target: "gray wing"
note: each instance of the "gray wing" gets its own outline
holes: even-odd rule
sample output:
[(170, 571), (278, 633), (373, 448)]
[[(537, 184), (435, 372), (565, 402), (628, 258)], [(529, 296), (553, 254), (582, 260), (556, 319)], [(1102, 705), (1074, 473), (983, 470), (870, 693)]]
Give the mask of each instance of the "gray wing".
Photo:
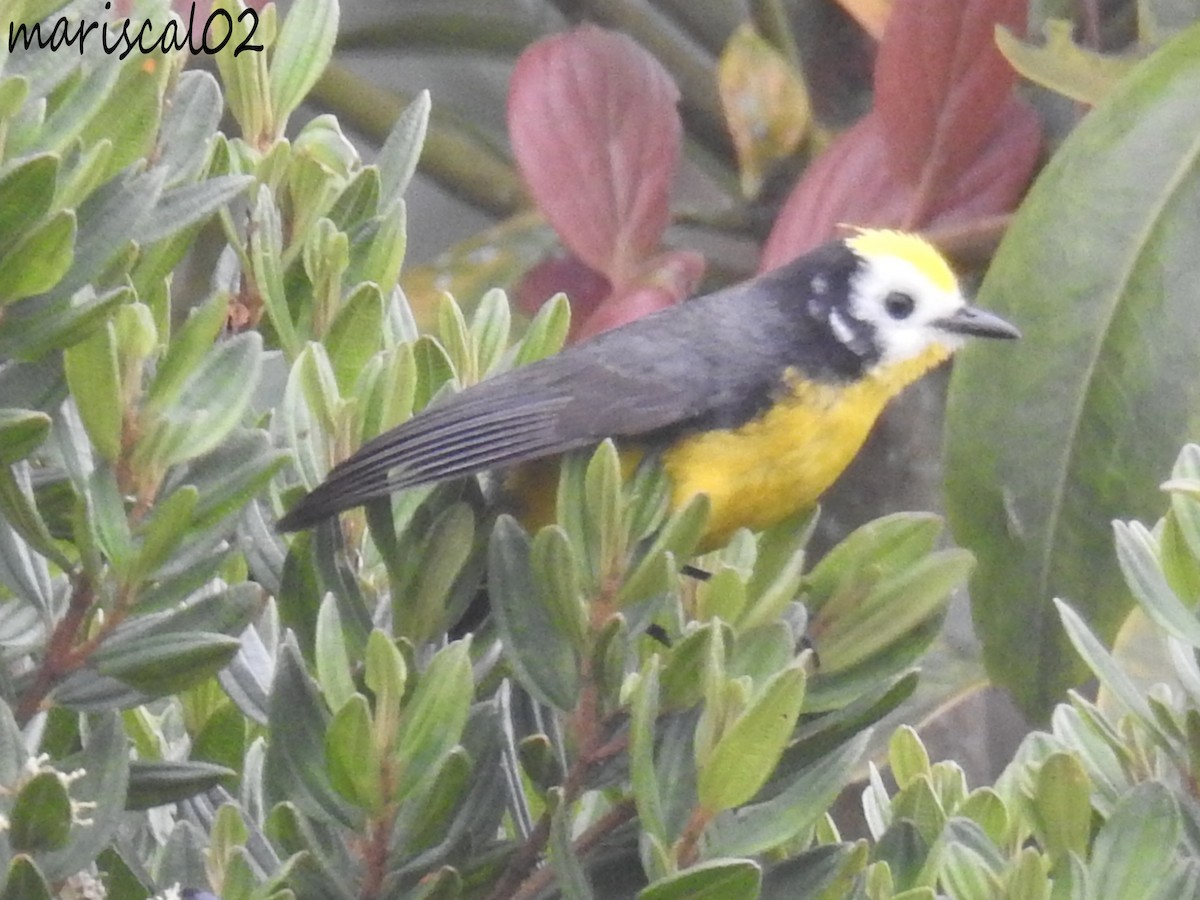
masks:
[(284, 532), (308, 527), (329, 516), (394, 491), (554, 455), (595, 444), (606, 437), (641, 436), (687, 426), (688, 422), (708, 420), (724, 406), (765, 390), (769, 374), (779, 370), (760, 353), (770, 325), (746, 323), (746, 308), (736, 309), (743, 286), (680, 305), (627, 325), (526, 367), (487, 380), (435, 404), (408, 421), (370, 441), (330, 472), (328, 478), (281, 519), (277, 527)]

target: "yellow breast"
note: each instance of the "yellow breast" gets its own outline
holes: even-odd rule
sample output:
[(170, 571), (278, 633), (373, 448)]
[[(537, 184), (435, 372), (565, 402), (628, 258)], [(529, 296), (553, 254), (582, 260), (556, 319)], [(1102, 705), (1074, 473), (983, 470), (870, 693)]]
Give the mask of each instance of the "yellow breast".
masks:
[(936, 345), (919, 357), (876, 371), (854, 383), (841, 385), (813, 382), (789, 373), (790, 390), (763, 415), (735, 429), (710, 431), (691, 435), (663, 453), (663, 465), (673, 484), (672, 504), (679, 506), (698, 493), (707, 493), (711, 502), (711, 515), (703, 544), (707, 549), (722, 545), (740, 526), (760, 531), (815, 503), (854, 458), (889, 399), (949, 354)]
[[(760, 531), (815, 503), (857, 454), (881, 411), (892, 396), (950, 354), (945, 348), (935, 345), (916, 358), (877, 370), (856, 382), (844, 385), (808, 381), (791, 372), (786, 379), (789, 389), (766, 413), (737, 428), (689, 434), (662, 452), (663, 465), (673, 485), (672, 506), (677, 508), (698, 493), (707, 493), (711, 502), (710, 521), (701, 546), (706, 550), (721, 546), (740, 526)], [(533, 530), (554, 521), (559, 460), (549, 459), (516, 467), (505, 480), (505, 488), (526, 528)], [(627, 477), (641, 455), (638, 447), (622, 448), (623, 468)]]

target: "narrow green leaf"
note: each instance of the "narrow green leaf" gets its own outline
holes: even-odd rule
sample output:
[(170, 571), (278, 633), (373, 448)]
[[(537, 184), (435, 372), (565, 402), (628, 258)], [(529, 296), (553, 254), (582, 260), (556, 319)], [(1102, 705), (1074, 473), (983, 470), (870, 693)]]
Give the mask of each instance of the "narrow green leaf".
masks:
[(1068, 753), (1054, 753), (1044, 761), (1037, 774), (1033, 805), (1041, 843), (1054, 863), (1072, 853), (1086, 858), (1091, 829), (1092, 811), (1090, 796), (1092, 785), (1084, 766), (1075, 755)]
[(850, 782), (866, 750), (871, 735), (869, 728), (834, 751), (823, 756), (794, 775), (782, 790), (768, 800), (739, 808), (734, 813), (719, 816), (706, 833), (706, 845), (712, 853), (729, 856), (758, 854), (786, 844), (815, 825)]
[(1177, 853), (1182, 827), (1179, 809), (1169, 790), (1161, 782), (1151, 781), (1137, 785), (1120, 800), (1116, 808), (1094, 839), (1089, 867), (1089, 882), (1093, 886), (1097, 900), (1132, 900), (1146, 896), (1146, 886), (1155, 884)]
[(405, 772), (398, 786), (397, 799), (402, 798), (435, 769), (436, 763), (460, 741), (469, 715), (474, 689), (469, 652), (470, 638), (454, 642), (441, 650), (422, 674), (404, 709), (395, 756)]
[(97, 672), (117, 679), (154, 697), (179, 692), (214, 674), (226, 665), (241, 645), (237, 638), (218, 633), (192, 632), (148, 636), (136, 641), (123, 642), (120, 646), (110, 648), (103, 644), (91, 659)]
[(377, 285), (364, 283), (353, 290), (332, 322), (324, 341), (342, 395), (349, 395), (367, 362), (382, 346), (382, 327), (384, 312), (383, 297)]
[(1027, 716), (1044, 718), (1067, 689), (1087, 676), (1072, 656), (1050, 600), (1069, 596), (1103, 640), (1110, 641), (1129, 610), (1129, 599), (1118, 575), (1107, 524), (1115, 518), (1150, 519), (1161, 511), (1158, 482), (1186, 438), (1197, 433), (1200, 405), (1200, 319), (1195, 315), (1194, 254), (1200, 231), (1190, 200), (1200, 189), (1200, 145), (1190, 124), (1200, 118), (1200, 28), (1192, 27), (1137, 65), (1056, 151), (1017, 212), (980, 291), (979, 304), (1020, 325), (1025, 337), (1014, 345), (969, 347), (956, 362), (947, 409), (946, 467), (948, 511), (957, 540), (980, 559), (970, 593), (990, 676), (1013, 692)]
[(190, 184), (185, 184), (165, 190), (155, 206), (138, 225), (132, 238), (140, 244), (147, 245), (171, 236), (191, 226), (200, 224), (244, 191), (254, 180), (252, 176), (234, 175), (225, 175)]
[(229, 296), (221, 292), (216, 292), (202, 304), (192, 309), (183, 325), (174, 332), (165, 355), (159, 364), (147, 395), (146, 405), (149, 409), (158, 411), (174, 403), (195, 369), (211, 349), (228, 315)]
[(0, 900), (54, 900), (50, 888), (35, 862), (29, 856), (17, 855), (13, 859), (8, 869), (3, 890), (0, 894)]
[(429, 90), (422, 90), (400, 114), (380, 151), (376, 162), (380, 175), (380, 208), (388, 208), (403, 196), (415, 171), (423, 148), (431, 104)]
[(511, 324), (511, 313), (505, 293), (497, 288), (484, 293), (473, 315), (470, 328), (473, 346), (473, 355), (476, 359), (479, 377), (483, 378), (495, 371), (499, 365), (507, 348)]
[(377, 744), (381, 751), (385, 748), (394, 746), (401, 716), (401, 705), (408, 678), (407, 664), (393, 640), (384, 632), (376, 628), (368, 634), (364, 665), (364, 676), (367, 687), (375, 694), (375, 712), (374, 719)]
[(371, 715), (365, 696), (354, 694), (337, 710), (326, 732), (325, 749), (329, 778), (332, 785), (346, 800), (370, 813), (376, 813), (391, 799), (384, 796), (380, 775), (380, 761), (374, 739)]
[(155, 503), (149, 516), (139, 531), (142, 536), (142, 542), (133, 565), (136, 574), (135, 581), (147, 577), (168, 561), (169, 557), (186, 535), (199, 497), (197, 489), (191, 485), (183, 485)]
[(9, 466), (28, 456), (42, 444), (50, 430), (51, 421), (49, 416), (42, 412), (22, 409), (0, 408), (0, 466)]
[(177, 85), (164, 111), (159, 138), (158, 162), (171, 172), (170, 184), (185, 181), (199, 176), (208, 157), (213, 136), (218, 131), (223, 108), (223, 102), (219, 85), (211, 72), (190, 68), (179, 75)]
[(1146, 528), (1137, 522), (1113, 521), (1117, 559), (1126, 581), (1142, 608), (1150, 618), (1168, 633), (1196, 648), (1200, 648), (1200, 624), (1195, 615), (1180, 599), (1168, 584), (1157, 555), (1155, 539)]
[(763, 785), (774, 769), (791, 735), (803, 703), (805, 688), (805, 673), (798, 664), (777, 674), (765, 685), (746, 711), (724, 732), (701, 768), (698, 781), (699, 802), (705, 809), (715, 812), (739, 806), (751, 799)]
[(514, 368), (529, 364), (557, 353), (563, 346), (570, 328), (570, 306), (565, 294), (558, 293), (545, 302), (531, 322), (517, 351), (514, 361)]
[(530, 564), (538, 584), (538, 596), (552, 623), (579, 653), (583, 653), (586, 647), (588, 626), (587, 613), (579, 565), (565, 532), (559, 526), (549, 526), (540, 530), (534, 538), (531, 549)]
[(325, 760), (325, 738), (329, 716), (308, 673), (293, 639), (289, 638), (282, 644), (270, 694), (269, 729), (271, 735), (264, 762), (264, 794), (270, 804), (287, 802), (296, 804), (319, 823), (336, 822), (353, 827), (355, 816), (330, 783)]
[(460, 381), (464, 386), (477, 380), (472, 344), (465, 319), (459, 304), (449, 295), (444, 293), (439, 296), (438, 311), (438, 334), (441, 344), (450, 360)]
[(309, 93), (323, 72), (331, 57), (338, 30), (339, 9), (336, 0), (298, 0), (291, 7), (280, 29), (271, 59), (269, 80), (270, 94), (270, 107), (276, 121), (277, 134), (281, 134), (288, 118)]
[(114, 326), (109, 322), (86, 339), (67, 349), (64, 354), (64, 371), (82, 421), (95, 448), (107, 462), (114, 465), (121, 453), (122, 422), (124, 413)]
[(269, 188), (262, 184), (252, 215), (249, 252), (254, 278), (271, 324), (275, 331), (283, 348), (290, 359), (295, 359), (303, 348), (287, 303), (282, 267), (283, 241), (280, 215)]
[[(6, 246), (11, 246), (25, 237), (34, 224), (50, 210), (54, 195), (60, 160), (56, 154), (47, 153), (27, 157), (12, 164), (0, 177), (0, 195), (6, 199), (0, 211), (0, 242)], [(14, 84), (6, 80), (5, 85)]]
[(634, 691), (630, 716), (630, 772), (634, 799), (637, 806), (639, 821), (646, 834), (665, 846), (669, 841), (664, 819), (662, 798), (654, 764), (654, 750), (659, 707), (659, 680), (660, 658), (655, 653), (643, 666), (641, 674)]
[(72, 822), (71, 803), (66, 787), (56, 771), (38, 773), (20, 788), (13, 803), (9, 819), (8, 837), (13, 850), (23, 854), (59, 849), (68, 842)]
[(72, 210), (61, 210), (43, 222), (34, 230), (15, 243), (0, 259), (0, 307), (7, 303), (48, 291), (57, 284), (69, 269), (74, 259), (76, 216)]
[(897, 729), (889, 742), (888, 757), (892, 772), (898, 786), (902, 790), (919, 777), (929, 777), (931, 773), (930, 760), (927, 752), (915, 730), (906, 725)]
[(327, 594), (322, 602), (317, 616), (315, 650), (314, 654), (318, 681), (321, 686), (328, 707), (336, 712), (357, 693), (352, 676), (351, 667), (336, 601), (332, 594)]
[(237, 776), (237, 772), (227, 767), (197, 760), (172, 761), (158, 760), (133, 760), (130, 765), (129, 782), (126, 806), (127, 810), (143, 810), (187, 799), (214, 787)]
[(595, 896), (582, 864), (574, 850), (571, 839), (572, 826), (570, 804), (564, 802), (563, 789), (555, 786), (548, 794), (548, 810), (551, 814), (550, 835), (548, 845), (550, 861), (564, 896), (576, 900), (591, 900)]
[(138, 459), (164, 467), (195, 458), (211, 451), (226, 439), (239, 422), (252, 397), (262, 370), (262, 340), (258, 332), (242, 333), (219, 344), (206, 355), (182, 387), (175, 402), (161, 413), (154, 423), (154, 432), (137, 450)]
[(649, 885), (637, 895), (638, 900), (757, 900), (762, 880), (762, 870), (754, 861), (742, 859), (711, 859)]
[(530, 541), (513, 517), (502, 515), (497, 521), (489, 545), (489, 589), (498, 628), (509, 651), (506, 655), (521, 683), (544, 702), (562, 710), (573, 710), (579, 689), (578, 662), (569, 642), (547, 619), (546, 615), (534, 601), (537, 590), (530, 564)]

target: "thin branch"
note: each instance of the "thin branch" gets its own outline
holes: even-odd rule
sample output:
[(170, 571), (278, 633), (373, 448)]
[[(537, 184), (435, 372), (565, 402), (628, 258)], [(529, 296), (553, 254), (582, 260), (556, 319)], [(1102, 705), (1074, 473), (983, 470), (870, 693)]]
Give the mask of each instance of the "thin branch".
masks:
[(86, 661), (86, 656), (75, 653), (75, 643), (95, 602), (95, 595), (90, 577), (83, 571), (74, 576), (73, 586), (66, 613), (55, 627), (32, 685), (21, 698), (15, 712), (15, 718), (22, 728), (41, 708), (42, 704), (61, 678), (78, 668)]
[[(419, 165), (420, 170), (451, 193), (468, 203), (498, 216), (506, 216), (528, 205), (524, 187), (514, 167), (480, 132), (436, 109), (431, 116), (425, 144)], [(381, 142), (387, 137), (396, 119), (411, 98), (376, 86), (335, 62), (329, 66), (311, 94), (312, 101), (334, 111), (342, 122)]]

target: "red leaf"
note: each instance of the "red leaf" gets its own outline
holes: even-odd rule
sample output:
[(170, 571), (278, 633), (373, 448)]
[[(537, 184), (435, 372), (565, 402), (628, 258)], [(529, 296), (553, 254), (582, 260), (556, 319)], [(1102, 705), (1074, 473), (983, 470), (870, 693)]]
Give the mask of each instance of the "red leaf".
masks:
[(681, 127), (676, 105), (679, 94), (674, 82), (656, 59), (626, 36), (585, 25), (574, 31), (542, 39), (529, 47), (518, 60), (512, 76), (508, 98), (508, 128), (516, 160), (536, 202), (567, 247), (585, 263), (619, 285), (634, 275), (646, 258), (655, 252), (669, 220), (669, 191), (679, 157)]
[(599, 307), (578, 329), (572, 328), (572, 340), (581, 340), (671, 306), (694, 293), (703, 275), (705, 264), (703, 255), (693, 251), (681, 250), (665, 253), (651, 261), (641, 277), (634, 283), (604, 300)]
[(875, 72), (875, 109), (880, 116), (889, 147), (888, 161), (895, 176), (912, 185), (925, 184), (932, 197), (941, 185), (952, 184), (978, 156), (994, 131), (994, 120), (1008, 101), (1016, 75), (996, 46), (995, 25), (1002, 23), (1018, 33), (1023, 33), (1027, 0), (900, 0), (894, 7), (878, 51)]
[(1039, 119), (1025, 102), (1010, 96), (979, 154), (970, 161), (967, 169), (924, 210), (920, 221), (912, 222), (914, 208), (921, 200), (919, 187), (895, 180), (886, 164), (889, 148), (880, 116), (873, 111), (837, 139), (810, 166), (783, 205), (765, 245), (759, 267), (761, 272), (775, 268), (837, 236), (839, 225), (936, 228), (1010, 211), (1017, 204), (1037, 161), (1041, 137)]
[(534, 315), (548, 299), (559, 292), (565, 293), (570, 303), (573, 322), (582, 322), (593, 313), (602, 301), (611, 294), (612, 286), (604, 276), (586, 265), (576, 257), (568, 255), (549, 258), (537, 264), (525, 274), (516, 290), (516, 306), (528, 315)]

